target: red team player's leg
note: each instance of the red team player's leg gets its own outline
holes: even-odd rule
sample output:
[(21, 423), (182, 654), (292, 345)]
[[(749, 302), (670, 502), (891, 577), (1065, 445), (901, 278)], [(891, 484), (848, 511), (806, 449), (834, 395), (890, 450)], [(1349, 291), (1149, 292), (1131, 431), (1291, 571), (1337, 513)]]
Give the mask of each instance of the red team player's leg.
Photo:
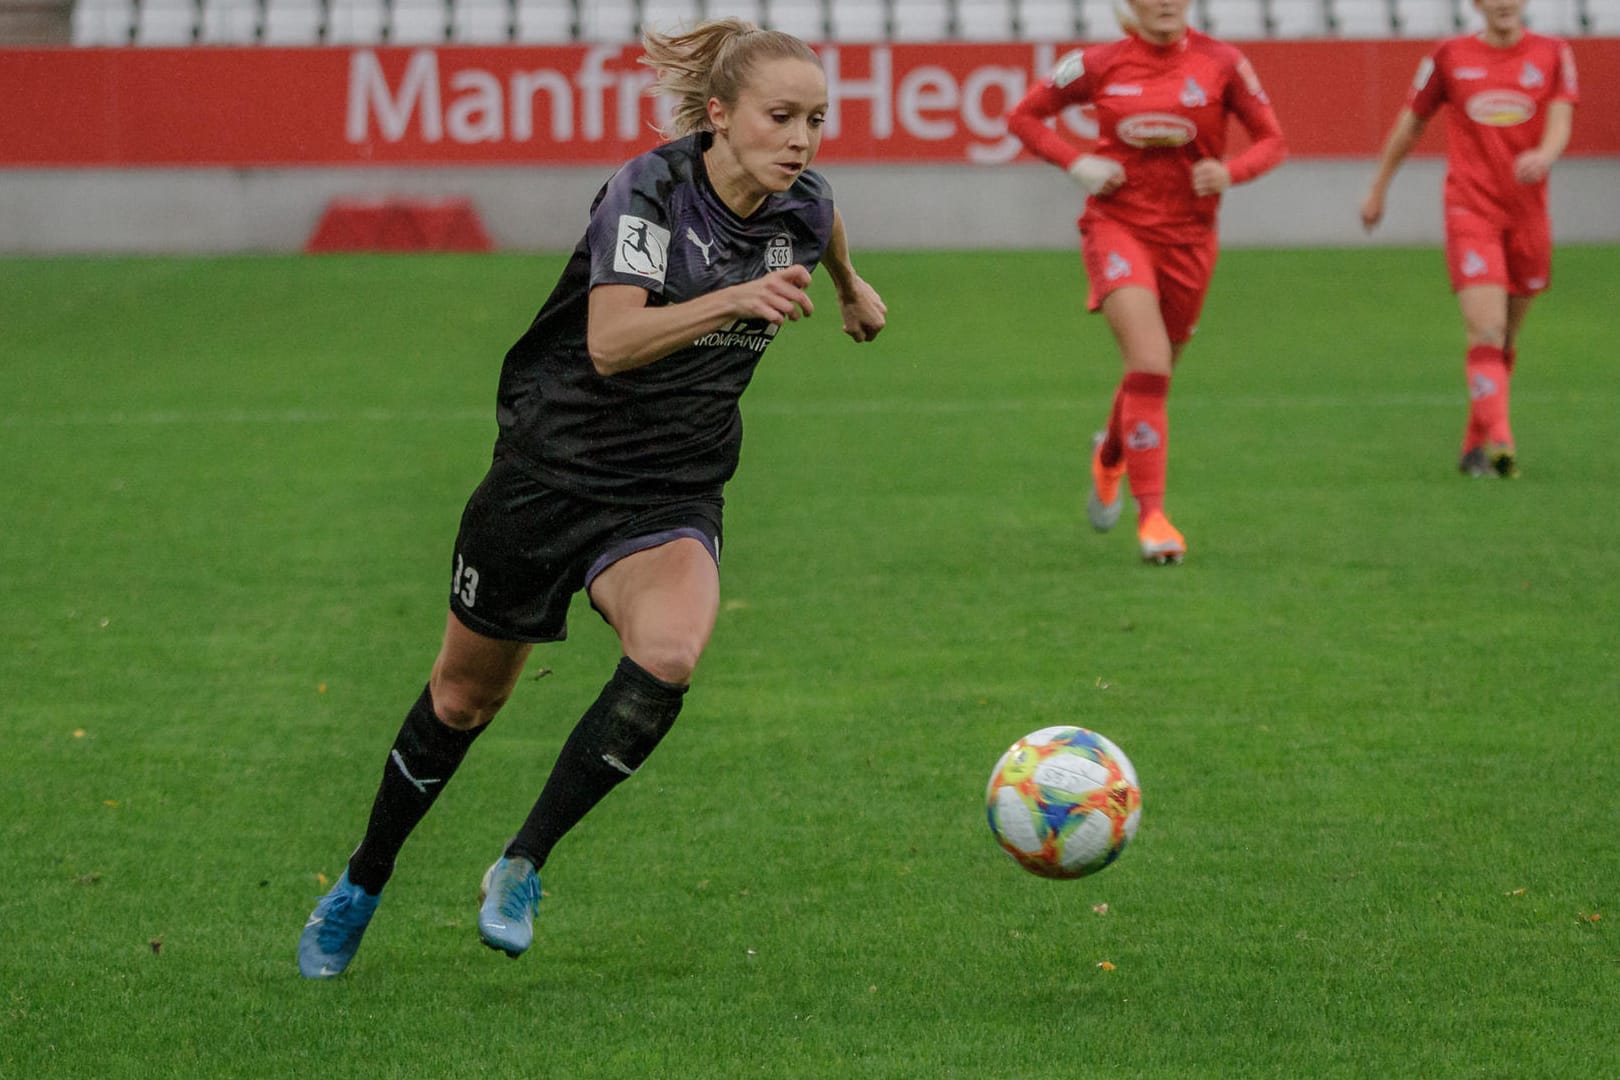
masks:
[(1155, 292), (1139, 286), (1128, 286), (1111, 291), (1101, 305), (1121, 351), (1126, 370), (1118, 392), (1121, 456), (1130, 488), (1138, 503), (1138, 538), (1144, 560), (1161, 564), (1180, 562), (1185, 552), (1185, 541), (1163, 512), (1168, 442), (1168, 418), (1167, 401), (1174, 354)]
[(1510, 392), (1513, 361), (1512, 341), (1528, 307), (1530, 296), (1510, 295), (1508, 290), (1534, 292), (1545, 286), (1550, 244), (1522, 243), (1465, 215), (1455, 214), (1448, 220), (1447, 263), (1467, 335), (1466, 374), (1470, 409), (1458, 469), (1469, 476), (1518, 476), (1517, 457), (1510, 416)]

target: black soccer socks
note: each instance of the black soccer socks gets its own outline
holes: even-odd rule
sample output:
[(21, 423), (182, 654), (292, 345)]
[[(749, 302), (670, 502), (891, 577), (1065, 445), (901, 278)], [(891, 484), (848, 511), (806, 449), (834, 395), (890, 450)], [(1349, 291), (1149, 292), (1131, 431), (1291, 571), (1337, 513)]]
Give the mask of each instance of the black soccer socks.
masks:
[(364, 837), (348, 863), (349, 881), (376, 895), (391, 877), (397, 855), (408, 836), (432, 805), (461, 762), (472, 743), (487, 725), (466, 731), (451, 728), (436, 717), (428, 685), (407, 714), (389, 754)]
[(537, 868), (543, 866), (553, 846), (618, 784), (635, 772), (669, 731), (680, 711), (686, 688), (656, 678), (625, 656), (602, 692), (580, 720), (563, 747), (540, 796), (516, 836), (506, 848), (505, 856), (526, 858)]

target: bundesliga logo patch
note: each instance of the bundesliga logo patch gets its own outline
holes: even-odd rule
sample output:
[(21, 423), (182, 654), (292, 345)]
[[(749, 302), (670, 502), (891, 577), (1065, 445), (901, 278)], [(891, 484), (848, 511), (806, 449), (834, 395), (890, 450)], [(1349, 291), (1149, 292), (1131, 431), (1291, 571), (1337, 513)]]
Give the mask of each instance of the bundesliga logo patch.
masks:
[(665, 279), (670, 234), (668, 230), (637, 216), (626, 214), (619, 217), (613, 268), (616, 272), (632, 274), (650, 279), (662, 285)]

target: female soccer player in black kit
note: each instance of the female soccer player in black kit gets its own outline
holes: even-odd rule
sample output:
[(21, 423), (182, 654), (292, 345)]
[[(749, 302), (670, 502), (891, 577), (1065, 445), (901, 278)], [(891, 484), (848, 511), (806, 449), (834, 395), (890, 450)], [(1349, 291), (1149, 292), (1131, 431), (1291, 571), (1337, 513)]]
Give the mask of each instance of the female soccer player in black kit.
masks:
[(807, 290), (814, 267), (824, 264), (835, 285), (846, 334), (868, 342), (885, 326), (886, 306), (851, 266), (844, 230), (825, 179), (810, 170), (829, 99), (819, 59), (800, 39), (727, 18), (676, 36), (646, 35), (646, 62), (659, 73), (657, 90), (675, 97), (674, 140), (623, 165), (598, 194), (587, 229), (550, 297), (504, 361), (498, 396), (499, 435), (491, 468), (466, 505), (457, 539), (445, 636), (428, 684), (404, 721), (387, 759), (366, 832), (341, 878), (310, 915), (299, 944), (300, 971), (308, 978), (335, 977), (351, 962), (404, 842), (513, 689), (533, 643), (561, 640), (570, 598), (582, 588), (618, 636), (624, 653), (612, 677), (571, 733), (528, 818), (484, 877), (479, 929), (483, 944), (516, 957), (530, 946), (540, 890), (538, 874), (554, 844), (618, 783), (635, 772), (671, 727), (718, 615), (723, 486), (736, 470), (741, 439), (739, 397), (780, 324), (812, 314)]

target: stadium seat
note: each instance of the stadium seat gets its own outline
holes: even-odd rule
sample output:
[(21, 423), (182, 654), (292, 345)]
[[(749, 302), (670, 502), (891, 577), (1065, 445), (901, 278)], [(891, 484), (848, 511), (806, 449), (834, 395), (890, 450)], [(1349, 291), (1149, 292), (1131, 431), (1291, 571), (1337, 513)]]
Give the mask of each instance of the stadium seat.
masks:
[(571, 0), (515, 0), (513, 41), (524, 43), (559, 43), (574, 40), (574, 6)]
[(85, 46), (111, 45), (116, 46), (127, 45), (131, 40), (135, 14), (133, 0), (78, 0), (73, 9), (71, 20), (71, 39), (74, 45)]
[(1457, 33), (1456, 11), (1452, 0), (1395, 0), (1396, 31), (1399, 37), (1429, 39), (1448, 36)]
[(1272, 19), (1271, 29), (1274, 36), (1280, 38), (1311, 38), (1328, 36), (1328, 29), (1324, 0), (1273, 0), (1271, 13)]
[(252, 0), (204, 0), (201, 15), (200, 40), (207, 44), (250, 44), (257, 40), (260, 27), (260, 7)]
[(829, 0), (828, 13), (831, 40), (843, 42), (876, 42), (885, 40), (890, 34), (884, 5), (873, 0)]
[(811, 42), (825, 41), (829, 35), (825, 10), (821, 0), (764, 0), (763, 25), (771, 29), (781, 30)]
[(892, 9), (893, 13), (892, 40), (906, 42), (936, 42), (950, 39), (952, 34), (950, 5), (944, 0), (893, 0)]
[(1013, 13), (1011, 0), (959, 0), (957, 10), (958, 32), (961, 39), (969, 41), (989, 41), (993, 42), (1014, 40), (1012, 32), (1012, 21)]
[(667, 34), (691, 28), (703, 19), (697, 0), (644, 0), (641, 13), (641, 26)]
[(1578, 36), (1584, 32), (1579, 0), (1533, 0), (1524, 7), (1524, 21), (1534, 32), (1563, 37)]
[(1333, 0), (1333, 25), (1336, 36), (1343, 38), (1362, 39), (1379, 39), (1393, 36), (1392, 8), (1389, 0)]
[(264, 22), (263, 40), (265, 44), (284, 45), (298, 45), (313, 44), (319, 41), (321, 35), (322, 13), (319, 0), (266, 0)]
[(448, 11), (446, 0), (394, 0), (389, 13), (388, 41), (397, 44), (431, 44), (442, 43), (447, 39)]
[(512, 10), (507, 0), (455, 0), (451, 15), (451, 39), (459, 43), (476, 44), (494, 44), (505, 43), (511, 39)]
[(1587, 20), (1587, 32), (1594, 35), (1613, 36), (1620, 35), (1620, 0), (1587, 0), (1586, 16)]
[(1264, 39), (1267, 35), (1265, 12), (1260, 0), (1207, 0), (1202, 9), (1207, 19), (1205, 31), (1226, 40), (1242, 42)]
[(383, 0), (330, 0), (327, 17), (326, 42), (333, 44), (377, 44), (383, 41), (386, 16)]
[[(1020, 40), (1056, 42), (1072, 42), (1079, 39), (1080, 34), (1076, 18), (1077, 4), (1072, 0), (1016, 0), (1016, 11)], [(1115, 26), (1110, 0), (1088, 0), (1084, 4), (1086, 19), (1090, 19), (1093, 10), (1100, 11), (1106, 20), (1104, 31)], [(1119, 35), (1098, 36), (1096, 31), (1088, 29), (1088, 40), (1108, 40)]]
[(579, 36), (581, 40), (606, 44), (635, 42), (638, 38), (638, 16), (634, 5), (628, 0), (595, 0), (579, 5)]
[(193, 43), (199, 18), (199, 12), (194, 0), (143, 0), (137, 12), (134, 41), (137, 45), (152, 46), (179, 46)]

